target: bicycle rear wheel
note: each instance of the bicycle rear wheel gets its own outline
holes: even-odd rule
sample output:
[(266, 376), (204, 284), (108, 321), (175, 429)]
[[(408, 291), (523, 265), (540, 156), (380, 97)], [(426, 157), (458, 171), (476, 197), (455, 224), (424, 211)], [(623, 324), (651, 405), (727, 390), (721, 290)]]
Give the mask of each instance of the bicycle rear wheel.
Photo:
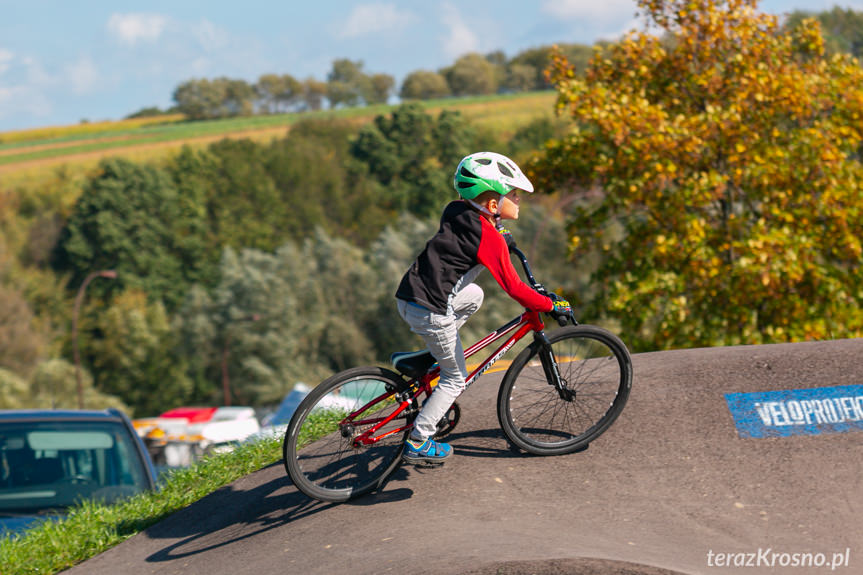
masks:
[(343, 502), (379, 488), (399, 464), (404, 441), (408, 432), (408, 421), (405, 413), (400, 414), (374, 434), (380, 436), (390, 431), (390, 435), (371, 445), (353, 445), (356, 436), (397, 411), (400, 406), (394, 392), (403, 381), (398, 375), (387, 370), (371, 367), (361, 367), (339, 373), (319, 384), (299, 405), (288, 426), (283, 443), (284, 462), (287, 473), (300, 491), (313, 498), (330, 502)]
[(535, 342), (519, 354), (503, 378), (498, 397), (498, 416), (503, 431), (513, 444), (530, 453), (540, 455), (556, 455), (575, 452), (586, 446), (604, 432), (620, 414), (629, 395), (632, 377), (632, 369), (630, 355), (624, 344), (616, 336), (605, 330), (594, 326), (581, 325), (562, 328), (548, 335), (564, 389), (561, 393), (545, 375), (540, 356), (542, 346)]

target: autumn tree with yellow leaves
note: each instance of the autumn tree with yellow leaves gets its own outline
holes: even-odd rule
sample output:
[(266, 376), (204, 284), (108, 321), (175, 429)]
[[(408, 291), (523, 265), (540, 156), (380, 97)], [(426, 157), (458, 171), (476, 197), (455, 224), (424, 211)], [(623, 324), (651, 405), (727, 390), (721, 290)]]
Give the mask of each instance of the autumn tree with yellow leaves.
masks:
[(640, 9), (648, 25), (593, 58), (582, 78), (561, 55), (556, 56), (550, 73), (559, 95), (558, 110), (572, 117), (571, 135), (551, 143), (530, 168), (531, 175), (547, 188), (579, 193), (581, 204), (570, 231), (576, 266), (595, 260), (594, 291), (581, 301), (589, 318), (602, 314), (619, 321), (621, 330), (637, 350), (863, 336), (863, 259), (861, 253), (863, 210), (863, 69), (851, 55), (826, 55), (818, 22), (805, 19), (793, 30), (784, 30), (775, 16), (759, 12), (757, 0), (639, 0)]

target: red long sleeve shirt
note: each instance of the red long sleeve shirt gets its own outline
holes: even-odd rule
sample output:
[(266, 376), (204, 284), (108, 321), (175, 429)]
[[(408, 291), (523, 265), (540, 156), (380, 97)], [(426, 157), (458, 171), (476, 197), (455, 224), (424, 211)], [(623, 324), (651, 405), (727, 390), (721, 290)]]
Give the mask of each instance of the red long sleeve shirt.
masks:
[(397, 298), (423, 306), (436, 313), (446, 314), (452, 297), (474, 280), (483, 267), (489, 270), (494, 278), (507, 294), (527, 309), (539, 311), (550, 311), (553, 306), (551, 299), (538, 293), (521, 280), (512, 264), (505, 240), (489, 221), (463, 201), (453, 201), (444, 209), (439, 230), (430, 240), (403, 278), (396, 293)]

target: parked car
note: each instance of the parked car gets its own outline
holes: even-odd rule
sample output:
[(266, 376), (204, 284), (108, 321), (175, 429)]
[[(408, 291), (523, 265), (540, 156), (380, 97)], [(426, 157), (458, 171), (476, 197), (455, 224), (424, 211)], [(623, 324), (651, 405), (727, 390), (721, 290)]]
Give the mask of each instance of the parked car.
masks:
[(232, 450), (236, 445), (259, 431), (260, 427), (253, 407), (178, 407), (163, 413), (157, 417), (137, 419), (132, 422), (137, 433), (143, 440), (153, 461), (159, 468), (166, 469), (189, 466), (204, 456)]
[(44, 518), (62, 515), (67, 508), (83, 500), (97, 500), (107, 503), (157, 487), (154, 467), (143, 443), (136, 433), (129, 418), (115, 408), (102, 411), (50, 410), (0, 410), (0, 536), (21, 530)]
[(248, 440), (254, 441), (267, 438), (283, 438), (285, 432), (293, 414), (301, 402), (310, 392), (311, 388), (302, 383), (298, 382), (294, 387), (282, 400), (278, 407), (271, 413), (262, 418), (261, 430), (257, 433), (249, 437)]
[[(268, 438), (283, 438), (293, 415), (302, 401), (313, 389), (299, 381), (285, 397), (273, 413), (263, 418), (261, 430), (249, 437), (246, 441), (253, 441)], [(384, 391), (384, 390), (375, 388), (370, 390), (364, 389), (364, 396), (353, 395), (349, 397), (343, 390), (341, 395), (335, 394), (320, 401), (315, 405), (315, 409), (324, 408), (342, 409), (347, 413), (357, 408), (359, 400), (369, 401)]]
[(308, 386), (302, 383), (297, 383), (294, 387), (283, 399), (274, 412), (266, 417), (262, 422), (262, 427), (267, 428), (267, 427), (286, 426), (288, 425), (293, 414), (301, 402), (308, 394), (312, 390)]

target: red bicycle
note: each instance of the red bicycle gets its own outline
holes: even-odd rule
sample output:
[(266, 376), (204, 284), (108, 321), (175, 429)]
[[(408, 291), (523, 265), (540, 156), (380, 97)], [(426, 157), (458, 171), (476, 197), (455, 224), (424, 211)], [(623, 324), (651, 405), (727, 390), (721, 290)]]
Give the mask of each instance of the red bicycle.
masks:
[[(579, 451), (607, 430), (623, 410), (631, 388), (632, 368), (629, 351), (619, 337), (597, 326), (580, 325), (572, 318), (558, 318), (562, 326), (547, 333), (539, 312), (527, 311), (465, 350), (466, 359), (505, 337), (504, 341), (471, 372), (466, 381), (468, 387), (523, 338), (532, 332), (534, 340), (517, 355), (503, 377), (498, 393), (497, 410), (501, 429), (512, 444), (529, 453), (539, 455), (559, 455)], [(380, 488), (400, 463), (404, 443), (425, 398), (429, 396), (440, 370), (431, 354), (425, 352), (397, 362), (398, 372), (377, 367), (358, 367), (334, 375), (317, 386), (298, 406), (287, 429), (283, 443), (284, 467), (297, 488), (310, 497), (329, 502), (343, 502)], [(437, 440), (454, 429), (460, 418), (459, 405), (455, 402), (438, 424)], [(542, 293), (547, 293), (533, 276), (525, 254), (513, 245), (510, 250), (520, 259), (530, 285)]]

